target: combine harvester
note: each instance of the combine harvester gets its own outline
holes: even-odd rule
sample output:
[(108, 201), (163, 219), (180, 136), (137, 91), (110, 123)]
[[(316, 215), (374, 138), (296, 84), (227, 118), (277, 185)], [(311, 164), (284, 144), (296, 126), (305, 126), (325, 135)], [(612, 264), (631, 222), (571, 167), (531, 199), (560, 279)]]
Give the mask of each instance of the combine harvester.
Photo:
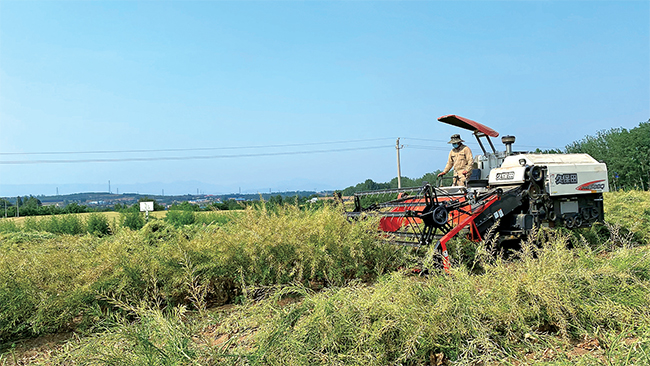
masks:
[[(466, 186), (436, 187), (429, 184), (415, 188), (402, 188), (354, 193), (354, 210), (347, 213), (348, 217), (380, 216), (380, 230), (387, 233), (387, 238), (394, 243), (419, 247), (433, 244), (442, 256), (442, 262), (445, 272), (449, 270), (450, 262), (446, 244), (452, 238), (461, 233), (478, 242), (493, 225), (498, 235), (498, 243), (523, 239), (536, 227), (566, 227), (570, 229), (591, 226), (594, 222), (603, 220), (603, 193), (609, 190), (606, 164), (597, 161), (587, 154), (537, 154), (511, 151), (515, 136), (504, 136), (505, 151), (497, 151), (489, 137), (498, 137), (499, 133), (477, 122), (455, 115), (449, 115), (438, 118), (441, 122), (472, 131), (483, 153), (474, 157), (474, 166)], [(483, 139), (488, 143), (491, 153), (486, 150)]]

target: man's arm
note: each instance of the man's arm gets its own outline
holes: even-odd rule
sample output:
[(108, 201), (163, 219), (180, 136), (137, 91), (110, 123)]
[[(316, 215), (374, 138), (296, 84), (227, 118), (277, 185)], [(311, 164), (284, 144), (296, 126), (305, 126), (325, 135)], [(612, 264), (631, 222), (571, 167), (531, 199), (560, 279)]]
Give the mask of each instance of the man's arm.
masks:
[(444, 175), (450, 171), (453, 165), (452, 154), (452, 152), (450, 151), (447, 164), (446, 165), (442, 172), (438, 175), (440, 176)]

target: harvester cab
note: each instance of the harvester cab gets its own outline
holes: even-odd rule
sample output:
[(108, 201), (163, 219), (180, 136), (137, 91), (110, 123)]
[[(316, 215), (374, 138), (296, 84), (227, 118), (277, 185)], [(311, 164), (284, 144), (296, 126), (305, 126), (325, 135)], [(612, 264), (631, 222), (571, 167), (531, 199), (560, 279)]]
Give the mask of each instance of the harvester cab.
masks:
[[(419, 187), (392, 189), (354, 193), (355, 209), (347, 214), (351, 219), (366, 216), (380, 216), (379, 228), (387, 240), (397, 244), (416, 246), (434, 245), (440, 254), (442, 266), (448, 271), (451, 262), (445, 244), (456, 235), (464, 235), (473, 240), (481, 240), (491, 227), (498, 235), (497, 243), (523, 239), (536, 227), (566, 227), (570, 229), (591, 226), (594, 222), (603, 220), (603, 192), (609, 191), (606, 165), (597, 161), (587, 154), (538, 154), (513, 152), (514, 136), (504, 136), (505, 151), (497, 151), (489, 137), (499, 137), (498, 132), (477, 122), (455, 115), (448, 115), (438, 118), (441, 122), (472, 131), (483, 153), (474, 157), (474, 166), (467, 187), (435, 187), (429, 184)], [(491, 151), (486, 150), (483, 140), (489, 145)]]

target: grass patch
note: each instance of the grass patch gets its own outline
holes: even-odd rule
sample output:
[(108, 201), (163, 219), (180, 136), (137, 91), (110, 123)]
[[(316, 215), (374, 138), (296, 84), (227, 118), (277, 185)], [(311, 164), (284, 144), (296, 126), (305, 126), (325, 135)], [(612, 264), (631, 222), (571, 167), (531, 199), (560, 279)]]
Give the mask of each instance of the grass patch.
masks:
[(625, 228), (628, 232), (632, 232), (636, 239), (641, 242), (650, 243), (650, 191), (620, 191), (618, 192), (611, 192), (604, 195), (605, 220), (611, 223)]

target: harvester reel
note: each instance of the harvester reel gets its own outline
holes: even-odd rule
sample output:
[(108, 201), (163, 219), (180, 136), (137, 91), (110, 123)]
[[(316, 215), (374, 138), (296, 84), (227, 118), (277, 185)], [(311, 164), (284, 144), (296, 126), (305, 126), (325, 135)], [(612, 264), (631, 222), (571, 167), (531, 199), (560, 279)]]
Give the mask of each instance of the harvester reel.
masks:
[(439, 200), (439, 195), (448, 195), (440, 189), (427, 184), (421, 187), (381, 190), (355, 193), (355, 211), (347, 213), (349, 217), (358, 217), (362, 212), (366, 215), (380, 217), (380, 229), (388, 233), (388, 240), (396, 244), (412, 246), (419, 246), (432, 244), (434, 240), (450, 231), (452, 227), (449, 222), (449, 204), (456, 201), (448, 200), (453, 197), (446, 196), (444, 201)]

